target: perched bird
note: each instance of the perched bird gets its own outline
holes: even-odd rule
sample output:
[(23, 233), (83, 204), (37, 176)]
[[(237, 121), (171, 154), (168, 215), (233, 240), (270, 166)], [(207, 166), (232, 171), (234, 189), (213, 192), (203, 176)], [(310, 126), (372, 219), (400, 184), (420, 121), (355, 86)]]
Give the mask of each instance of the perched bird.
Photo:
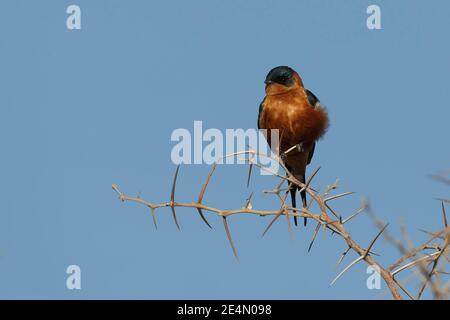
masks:
[[(314, 153), (316, 141), (324, 135), (329, 125), (328, 115), (325, 109), (321, 106), (318, 98), (310, 91), (304, 88), (302, 80), (298, 73), (288, 66), (279, 66), (269, 72), (265, 80), (265, 89), (266, 95), (259, 108), (258, 123), (258, 129), (267, 129), (266, 139), (271, 146), (270, 136), (270, 129), (279, 129), (279, 153), (288, 171), (301, 182), (305, 183), (306, 166), (310, 163)], [(291, 185), (290, 190), (292, 202), (292, 207), (296, 208), (296, 192), (301, 188), (297, 185)], [(302, 190), (301, 195), (304, 209), (307, 205), (306, 198), (306, 192)], [(293, 217), (296, 226), (298, 217)], [(307, 220), (305, 217), (304, 223), (306, 227)]]

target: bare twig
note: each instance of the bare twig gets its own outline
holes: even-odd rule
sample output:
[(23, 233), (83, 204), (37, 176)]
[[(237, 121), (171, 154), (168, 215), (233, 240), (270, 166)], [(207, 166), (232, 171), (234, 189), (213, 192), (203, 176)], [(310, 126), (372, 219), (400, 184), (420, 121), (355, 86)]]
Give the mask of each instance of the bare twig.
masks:
[[(289, 220), (290, 216), (299, 217), (315, 220), (317, 224), (308, 248), (310, 252), (321, 226), (340, 236), (347, 243), (347, 248), (337, 262), (338, 266), (350, 250), (354, 252), (359, 256), (343, 269), (332, 281), (331, 286), (353, 266), (362, 260), (370, 266), (376, 267), (389, 289), (393, 299), (402, 299), (399, 289), (403, 291), (409, 298), (413, 299), (413, 295), (395, 278), (395, 274), (418, 265), (421, 276), (425, 279), (418, 294), (419, 299), (428, 284), (435, 296), (444, 296), (443, 289), (439, 288), (433, 280), (433, 275), (444, 274), (445, 271), (438, 270), (439, 257), (444, 257), (448, 262), (448, 245), (449, 233), (444, 203), (450, 200), (441, 198), (442, 211), (444, 223), (444, 230), (431, 233), (433, 237), (420, 246), (409, 250), (399, 241), (386, 232), (387, 225), (376, 220), (376, 224), (381, 228), (379, 232), (370, 243), (366, 249), (362, 247), (353, 239), (343, 225), (357, 216), (367, 208), (365, 204), (345, 219), (338, 215), (328, 203), (334, 200), (354, 193), (346, 192), (335, 195), (329, 194), (338, 187), (339, 178), (320, 194), (309, 185), (320, 169), (315, 170), (305, 184), (300, 181), (288, 171), (280, 157), (275, 155), (272, 159), (278, 162), (288, 175), (286, 177), (256, 162), (255, 156), (271, 158), (264, 154), (260, 154), (253, 150), (248, 150), (229, 154), (224, 157), (238, 157), (242, 155), (250, 156), (245, 159), (249, 165), (249, 170), (247, 180), (247, 188), (249, 185), (253, 167), (258, 167), (278, 178), (280, 182), (274, 190), (264, 192), (276, 195), (280, 201), (280, 208), (276, 210), (256, 210), (250, 202), (251, 195), (247, 200), (243, 208), (225, 210), (204, 204), (203, 200), (206, 189), (217, 166), (215, 163), (207, 176), (199, 195), (197, 202), (183, 203), (175, 202), (175, 196), (176, 184), (179, 171), (178, 165), (173, 180), (170, 202), (154, 203), (144, 200), (140, 196), (130, 197), (121, 192), (118, 186), (113, 183), (112, 187), (122, 202), (129, 201), (140, 203), (151, 209), (153, 221), (156, 229), (156, 222), (155, 211), (160, 208), (170, 207), (176, 226), (180, 229), (176, 215), (175, 208), (183, 207), (188, 208), (195, 208), (204, 222), (211, 228), (211, 226), (204, 216), (204, 211), (210, 212), (222, 217), (224, 228), (234, 256), (238, 259), (237, 251), (231, 235), (227, 218), (232, 215), (239, 214), (252, 214), (262, 216), (274, 216), (262, 234), (263, 237), (282, 214), (286, 217), (289, 231), (292, 235), (292, 227)], [(373, 258), (372, 248), (383, 232), (385, 237), (399, 247), (404, 256), (386, 270)], [(298, 186), (309, 195), (311, 199), (307, 207), (300, 209), (287, 206), (285, 202), (289, 189), (280, 189), (285, 181), (290, 185), (294, 184)], [(407, 263), (406, 263), (424, 250), (435, 250), (435, 252)], [(309, 210), (312, 203), (318, 204), (319, 212), (315, 214)], [(437, 245), (432, 241), (445, 238), (445, 245)], [(433, 263), (431, 270), (427, 270), (423, 263)], [(330, 218), (328, 212), (332, 214), (337, 220)], [(292, 150), (299, 147), (293, 145)], [(285, 191), (284, 196), (279, 194)]]
[[(201, 204), (206, 189), (210, 181), (211, 177), (215, 170), (217, 166), (217, 163), (215, 163), (211, 168), (210, 172), (209, 172), (201, 190), (197, 203)], [(199, 214), (202, 220), (206, 223), (208, 227), (212, 229), (211, 225), (209, 223), (205, 217), (203, 213), (201, 208), (197, 208)]]
[(236, 259), (239, 259), (238, 256), (237, 252), (232, 239), (230, 231), (228, 225), (227, 221), (227, 217), (225, 216), (223, 216), (223, 222), (225, 231), (230, 244), (234, 255)]
[(178, 165), (174, 176), (172, 187), (171, 196), (171, 200), (170, 205), (174, 221), (179, 231), (180, 229), (180, 227), (178, 223), (176, 214), (175, 209), (175, 204), (174, 200), (176, 185), (177, 178), (180, 166), (181, 165)]

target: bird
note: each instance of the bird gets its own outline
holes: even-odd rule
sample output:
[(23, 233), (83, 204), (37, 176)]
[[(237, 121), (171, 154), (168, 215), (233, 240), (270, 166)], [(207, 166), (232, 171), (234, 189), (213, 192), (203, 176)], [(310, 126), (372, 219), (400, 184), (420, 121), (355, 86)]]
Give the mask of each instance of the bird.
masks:
[[(329, 126), (328, 112), (325, 107), (321, 105), (319, 99), (309, 90), (304, 87), (302, 79), (295, 70), (287, 66), (279, 66), (270, 70), (265, 79), (265, 96), (259, 107), (258, 120), (258, 129), (265, 129), (266, 139), (273, 152), (274, 147), (271, 143), (271, 135), (270, 130), (278, 129), (279, 137), (278, 151), (288, 172), (301, 182), (305, 184), (306, 167), (310, 164), (313, 157), (317, 141), (323, 137)], [(296, 193), (301, 187), (290, 183), (289, 190), (291, 196), (292, 208), (296, 209)], [(307, 208), (306, 191), (302, 190), (301, 195), (303, 208)], [(294, 215), (294, 222), (297, 227), (297, 217)], [(308, 218), (304, 217), (304, 225), (306, 226)]]

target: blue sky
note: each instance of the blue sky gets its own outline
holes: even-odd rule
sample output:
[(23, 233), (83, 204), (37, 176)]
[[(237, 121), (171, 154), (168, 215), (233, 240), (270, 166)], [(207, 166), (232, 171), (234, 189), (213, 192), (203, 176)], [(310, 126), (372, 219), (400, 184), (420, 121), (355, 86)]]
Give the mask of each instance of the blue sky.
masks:
[[(157, 202), (169, 200), (171, 181), (175, 168), (170, 159), (172, 130), (179, 128), (193, 129), (194, 120), (202, 120), (205, 128), (255, 128), (259, 103), (264, 95), (264, 76), (273, 66), (290, 65), (302, 75), (305, 86), (314, 92), (329, 109), (331, 126), (325, 138), (319, 143), (310, 169), (323, 167), (313, 185), (320, 190), (340, 176), (340, 191), (357, 191), (355, 196), (336, 201), (336, 210), (345, 216), (357, 208), (362, 198), (368, 198), (378, 216), (389, 223), (394, 234), (403, 218), (417, 242), (425, 238), (415, 228), (437, 229), (441, 226), (440, 205), (433, 197), (448, 197), (448, 189), (427, 175), (448, 168), (450, 154), (448, 146), (450, 46), (448, 41), (450, 2), (436, 0), (432, 5), (424, 1), (165, 1), (2, 1), (0, 12), (0, 138), (2, 149), (0, 161), (0, 298), (49, 298), (66, 299), (119, 298), (156, 299), (160, 298), (363, 299), (387, 298), (383, 291), (366, 289), (366, 266), (361, 264), (350, 271), (332, 287), (328, 285), (338, 271), (334, 264), (346, 246), (340, 238), (326, 234), (318, 238), (311, 253), (306, 252), (315, 224), (295, 229), (295, 241), (289, 238), (285, 221), (280, 220), (265, 238), (259, 238), (269, 219), (243, 216), (231, 217), (229, 222), (240, 257), (239, 263), (233, 258), (218, 216), (207, 215), (215, 230), (206, 229), (194, 210), (177, 210), (182, 232), (174, 227), (169, 209), (158, 212), (159, 229), (155, 231), (147, 208), (118, 201), (110, 186), (116, 182), (125, 192)], [(245, 188), (246, 168), (242, 166), (220, 167), (205, 196), (206, 203), (223, 208), (239, 207), (251, 191), (255, 192), (253, 207), (274, 209), (276, 202), (259, 191), (273, 187), (275, 179), (255, 175), (249, 190)], [(177, 192), (179, 202), (195, 200), (210, 167), (202, 164), (181, 167)], [(377, 231), (365, 215), (351, 223), (349, 230), (362, 245), (368, 244)], [(82, 269), (82, 290), (66, 290), (66, 268), (73, 263)], [(366, 29), (366, 7), (378, 3), (382, 13), (382, 30)], [(66, 29), (66, 9), (71, 3), (81, 6), (82, 30)], [(384, 254), (378, 258), (383, 265), (394, 262), (398, 252), (383, 240), (373, 249)]]

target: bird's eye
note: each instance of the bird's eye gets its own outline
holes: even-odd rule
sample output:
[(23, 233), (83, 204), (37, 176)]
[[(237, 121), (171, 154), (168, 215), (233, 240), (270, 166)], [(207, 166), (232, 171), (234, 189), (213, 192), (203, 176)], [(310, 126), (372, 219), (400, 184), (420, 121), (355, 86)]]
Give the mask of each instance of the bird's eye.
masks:
[(289, 77), (287, 75), (283, 75), (280, 77), (280, 81), (283, 83), (285, 83), (289, 81)]

